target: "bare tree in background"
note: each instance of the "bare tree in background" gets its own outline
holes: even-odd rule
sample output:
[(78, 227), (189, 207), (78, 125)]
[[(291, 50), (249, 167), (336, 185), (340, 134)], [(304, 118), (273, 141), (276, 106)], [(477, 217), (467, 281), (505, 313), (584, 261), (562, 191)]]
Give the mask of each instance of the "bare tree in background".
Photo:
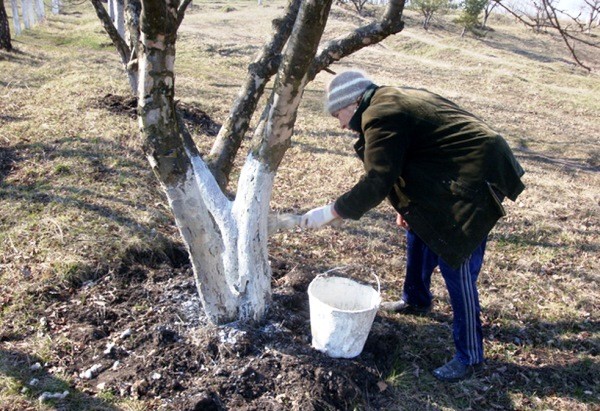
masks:
[(482, 28), (485, 29), (487, 25), (487, 22), (491, 14), (494, 9), (498, 4), (495, 0), (488, 0), (483, 10), (484, 15), (483, 18), (482, 24)]
[(587, 34), (591, 34), (591, 30), (595, 27), (600, 27), (600, 0), (584, 0), (585, 5), (584, 10), (588, 12), (588, 17), (586, 27)]
[(413, 8), (423, 15), (423, 19), (422, 26), (427, 31), (435, 14), (449, 7), (449, 0), (412, 0), (411, 7)]
[(339, 4), (347, 4), (349, 3), (353, 5), (356, 11), (360, 16), (361, 14), (362, 16), (365, 5), (370, 1), (368, 0), (337, 0), (338, 5)]
[(17, 0), (11, 0), (11, 5), (13, 21), (14, 32), (16, 36), (20, 35), (21, 33), (21, 27), (18, 7)]
[[(583, 62), (578, 50), (578, 46), (586, 46), (596, 48), (600, 48), (600, 42), (585, 34), (584, 30), (585, 24), (582, 19), (580, 14), (577, 16), (570, 15), (567, 11), (560, 9), (554, 1), (550, 0), (537, 0), (533, 3), (540, 6), (540, 20), (533, 19), (522, 12), (518, 11), (511, 7), (503, 4), (502, 0), (495, 0), (501, 7), (527, 26), (539, 31), (540, 27), (558, 32), (576, 64), (590, 72), (592, 68)], [(594, 2), (597, 0), (587, 0)]]
[[(165, 191), (182, 237), (189, 252), (199, 293), (206, 315), (215, 323), (262, 320), (271, 297), (271, 274), (267, 250), (269, 205), (275, 174), (290, 144), (298, 107), (307, 84), (332, 63), (362, 48), (376, 43), (402, 29), (403, 0), (390, 1), (381, 19), (356, 29), (345, 36), (319, 44), (333, 0), (290, 0), (283, 18), (273, 21), (273, 34), (254, 61), (249, 65), (247, 78), (217, 141), (208, 162), (201, 157), (177, 111), (174, 99), (174, 66), (177, 31), (189, 2), (180, 3), (176, 0), (142, 0), (139, 22), (139, 45), (129, 45), (121, 39), (113, 25), (105, 23), (108, 15), (98, 0), (91, 0), (107, 32), (115, 44), (128, 71), (137, 73), (138, 115), (145, 154)], [(231, 201), (225, 192), (232, 164), (266, 84), (274, 75), (275, 81), (267, 105), (254, 132), (250, 150), (240, 173), (235, 199)]]

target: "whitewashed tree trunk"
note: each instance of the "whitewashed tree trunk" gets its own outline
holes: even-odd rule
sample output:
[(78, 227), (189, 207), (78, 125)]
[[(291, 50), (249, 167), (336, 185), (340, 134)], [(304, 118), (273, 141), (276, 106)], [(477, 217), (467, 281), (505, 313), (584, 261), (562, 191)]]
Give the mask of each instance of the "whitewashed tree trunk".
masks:
[[(127, 31), (138, 47), (128, 46), (116, 29), (100, 0), (90, 0), (128, 70), (134, 66), (137, 74), (138, 116), (144, 151), (153, 170), (166, 194), (178, 228), (188, 250), (204, 311), (212, 322), (221, 324), (238, 320), (245, 322), (262, 320), (271, 300), (271, 273), (267, 251), (269, 206), (276, 172), (291, 141), (298, 108), (305, 88), (318, 72), (340, 58), (401, 30), (402, 0), (396, 0), (387, 8), (382, 19), (357, 29), (344, 37), (331, 41), (316, 55), (320, 39), (326, 23), (332, 0), (291, 0), (283, 20), (273, 22), (276, 33), (254, 64), (257, 70), (249, 70), (249, 81), (261, 84), (277, 73), (271, 96), (253, 138), (250, 151), (240, 173), (235, 201), (229, 200), (200, 154), (175, 108), (174, 97), (174, 68), (177, 31), (190, 0), (179, 3), (162, 0), (143, 0), (139, 10), (134, 0), (128, 1), (126, 16)], [(256, 103), (240, 104), (247, 125)], [(265, 87), (254, 85), (249, 100), (257, 100)], [(230, 152), (235, 156), (239, 143)], [(237, 130), (236, 139), (244, 132)]]
[(45, 8), (44, 1), (42, 0), (33, 0), (34, 4), (34, 10), (36, 17), (37, 22), (41, 22), (45, 21)]
[(19, 11), (18, 7), (17, 0), (11, 0), (12, 16), (15, 35), (16, 36), (21, 34), (21, 27), (19, 15)]
[(113, 22), (114, 22), (115, 10), (115, 1), (117, 0), (108, 0), (107, 4), (107, 8), (108, 14)]
[(61, 1), (59, 0), (52, 0), (52, 13), (56, 15), (60, 13)]
[(177, 225), (189, 251), (199, 292), (205, 312), (214, 323), (225, 323), (237, 320), (246, 322), (262, 320), (271, 299), (271, 272), (268, 260), (267, 243), (267, 219), (275, 172), (290, 142), (297, 109), (308, 80), (307, 72), (314, 58), (327, 18), (331, 1), (306, 1), (301, 8), (296, 25), (278, 73), (267, 116), (263, 121), (241, 172), (235, 201), (231, 202), (225, 196), (188, 135), (181, 128), (177, 120), (173, 100), (176, 27), (170, 19), (175, 14), (159, 0), (143, 0), (140, 40), (138, 106), (140, 128), (144, 141), (144, 150), (152, 167), (164, 188), (174, 213)]
[(124, 0), (113, 0), (115, 8), (114, 13), (114, 23), (121, 38), (125, 39), (124, 8)]
[(25, 29), (30, 29), (33, 25), (32, 7), (31, 8), (32, 2), (32, 0), (22, 0), (21, 7), (23, 22)]

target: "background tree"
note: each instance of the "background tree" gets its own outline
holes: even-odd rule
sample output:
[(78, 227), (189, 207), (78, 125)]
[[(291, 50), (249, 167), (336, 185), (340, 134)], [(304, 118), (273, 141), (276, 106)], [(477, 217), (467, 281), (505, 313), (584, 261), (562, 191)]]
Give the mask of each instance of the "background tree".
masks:
[(586, 27), (587, 34), (591, 34), (591, 30), (595, 27), (600, 26), (600, 0), (584, 0), (585, 5), (584, 10), (588, 12), (588, 17)]
[(582, 21), (581, 14), (577, 16), (572, 16), (567, 12), (559, 8), (557, 4), (551, 0), (540, 0), (533, 3), (539, 13), (532, 17), (505, 4), (500, 0), (496, 0), (501, 7), (516, 18), (522, 23), (536, 31), (540, 31), (540, 27), (558, 32), (568, 50), (576, 63), (590, 72), (591, 68), (582, 60), (578, 46), (585, 46), (595, 48), (600, 48), (600, 42), (591, 36), (585, 35), (584, 31), (585, 23)]
[(13, 23), (15, 37), (21, 34), (21, 27), (19, 15), (19, 11), (17, 1), (19, 0), (11, 0), (11, 4)]
[(33, 0), (33, 5), (35, 16), (35, 21), (39, 23), (45, 21), (45, 7), (44, 0)]
[(498, 4), (495, 0), (488, 0), (483, 10), (484, 15), (483, 16), (483, 20), (481, 25), (484, 30), (486, 28), (489, 17), (494, 9)]
[(4, 0), (0, 0), (0, 49), (11, 51), (12, 47), (10, 29), (7, 15), (4, 3)]
[[(157, 0), (142, 0), (139, 22), (139, 45), (136, 51), (122, 40), (111, 23), (105, 23), (108, 15), (98, 0), (91, 0), (107, 32), (115, 44), (129, 72), (136, 72), (139, 77), (138, 112), (144, 151), (166, 193), (178, 227), (190, 256), (199, 293), (206, 314), (214, 323), (224, 323), (236, 320), (249, 321), (262, 319), (271, 296), (270, 280), (271, 276), (267, 248), (269, 204), (275, 174), (291, 141), (298, 106), (306, 86), (318, 73), (334, 62), (368, 45), (374, 44), (403, 28), (401, 18), (404, 2), (396, 0), (389, 3), (381, 19), (359, 28), (345, 36), (325, 43), (317, 53), (332, 1), (291, 0), (282, 19), (273, 23), (273, 35), (254, 62), (249, 66), (248, 78), (232, 111), (237, 124), (229, 127), (228, 137), (223, 145), (228, 155), (215, 154), (211, 169), (200, 155), (188, 131), (179, 117), (174, 100), (174, 67), (177, 30), (182, 21), (188, 2)], [(236, 140), (242, 138), (266, 83), (276, 73), (273, 88), (256, 130), (238, 181), (235, 199), (231, 201), (224, 191), (231, 166), (219, 166), (233, 160), (239, 147)], [(220, 183), (211, 171), (221, 176)], [(238, 109), (244, 118), (235, 115)]]
[(449, 0), (412, 0), (411, 5), (412, 7), (423, 15), (423, 21), (422, 25), (425, 30), (427, 30), (435, 13), (442, 11), (448, 8), (449, 4)]
[(462, 11), (457, 21), (463, 28), (461, 35), (462, 37), (468, 31), (472, 32), (477, 34), (476, 29), (480, 26), (479, 17), (486, 5), (488, 0), (465, 0)]

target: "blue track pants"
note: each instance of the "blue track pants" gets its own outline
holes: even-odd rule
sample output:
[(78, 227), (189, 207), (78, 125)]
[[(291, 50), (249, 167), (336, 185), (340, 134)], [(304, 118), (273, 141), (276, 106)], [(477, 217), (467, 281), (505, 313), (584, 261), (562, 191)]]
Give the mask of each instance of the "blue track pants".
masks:
[(464, 364), (471, 365), (483, 362), (483, 341), (480, 314), (480, 308), (476, 283), (482, 265), (486, 242), (486, 239), (457, 270), (449, 266), (440, 258), (415, 234), (410, 229), (407, 233), (407, 269), (403, 292), (403, 298), (409, 304), (423, 307), (432, 304), (432, 295), (430, 291), (431, 277), (434, 269), (439, 266), (450, 296), (453, 313), (453, 336), (456, 349), (456, 358)]

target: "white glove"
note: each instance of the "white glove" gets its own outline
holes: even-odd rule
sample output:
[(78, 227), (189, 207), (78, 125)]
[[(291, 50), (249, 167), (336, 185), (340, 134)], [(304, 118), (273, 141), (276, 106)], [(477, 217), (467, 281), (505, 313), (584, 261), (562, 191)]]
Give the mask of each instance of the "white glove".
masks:
[(333, 203), (321, 207), (315, 208), (311, 210), (305, 214), (301, 216), (300, 227), (304, 228), (308, 228), (315, 229), (320, 228), (332, 222), (338, 218), (336, 214), (334, 214), (334, 207)]

